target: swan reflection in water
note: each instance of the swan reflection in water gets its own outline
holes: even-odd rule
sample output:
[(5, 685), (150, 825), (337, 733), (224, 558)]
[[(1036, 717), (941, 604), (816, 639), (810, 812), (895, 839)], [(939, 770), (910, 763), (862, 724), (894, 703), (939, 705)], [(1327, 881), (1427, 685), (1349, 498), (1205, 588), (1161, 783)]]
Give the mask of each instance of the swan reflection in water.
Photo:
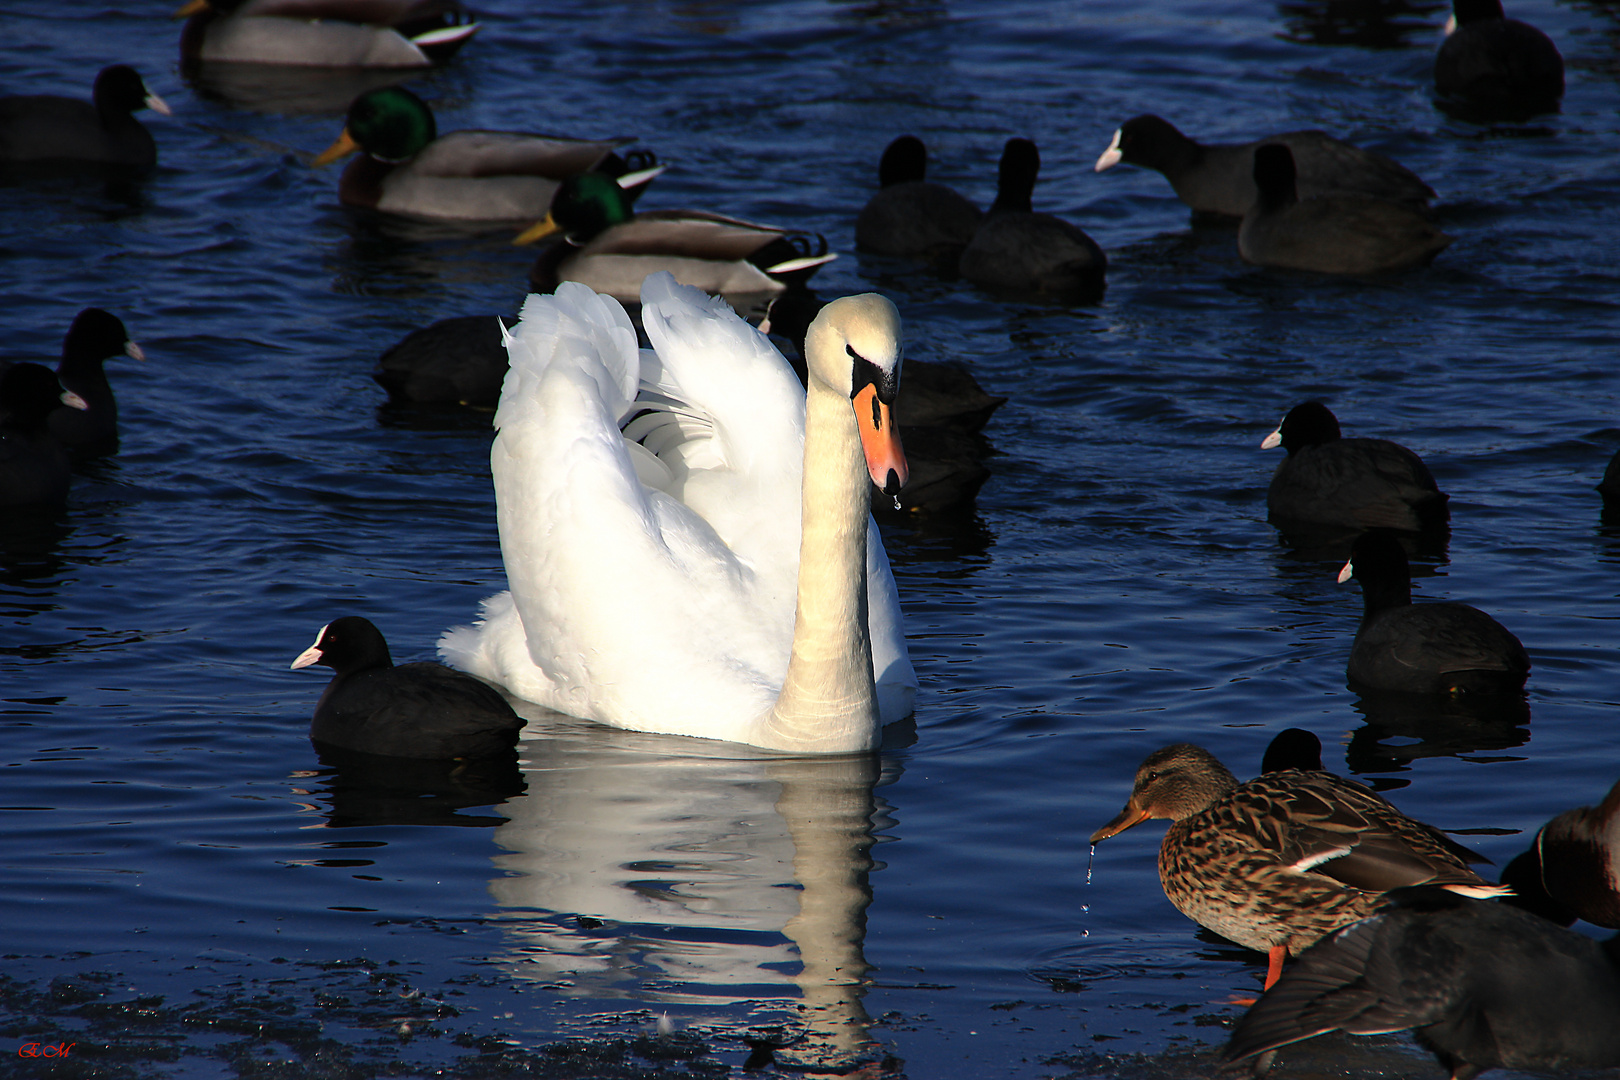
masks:
[(503, 960), (512, 975), (544, 984), (553, 993), (701, 1006), (777, 1005), (798, 1011), (803, 1036), (776, 1056), (800, 1065), (844, 1064), (881, 1055), (868, 1034), (863, 947), (876, 815), (887, 811), (873, 790), (896, 779), (899, 766), (874, 754), (786, 758), (734, 744), (611, 729), (518, 706), (531, 720), (519, 749), (528, 792), (496, 808), (510, 819), (495, 831), (501, 875), (490, 883), (512, 950)]

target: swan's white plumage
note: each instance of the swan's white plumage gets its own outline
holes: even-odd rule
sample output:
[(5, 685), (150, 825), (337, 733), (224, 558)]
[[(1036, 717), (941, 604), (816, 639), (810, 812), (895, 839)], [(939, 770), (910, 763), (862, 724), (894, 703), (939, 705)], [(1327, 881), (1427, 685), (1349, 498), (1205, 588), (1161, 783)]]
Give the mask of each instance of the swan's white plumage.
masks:
[[(447, 631), (439, 646), (446, 661), (549, 708), (624, 728), (773, 745), (761, 726), (784, 682), (793, 642), (799, 557), (806, 393), (778, 352), (725, 304), (658, 273), (643, 288), (643, 320), (653, 350), (637, 350), (634, 329), (619, 303), (576, 283), (563, 283), (553, 296), (530, 296), (508, 341), (511, 366), (503, 388), (491, 457), (499, 530), (510, 590), (486, 601), (480, 623)], [(897, 593), (876, 529), (867, 525), (868, 620), (880, 715), (885, 723), (908, 715), (917, 681), (906, 654)]]

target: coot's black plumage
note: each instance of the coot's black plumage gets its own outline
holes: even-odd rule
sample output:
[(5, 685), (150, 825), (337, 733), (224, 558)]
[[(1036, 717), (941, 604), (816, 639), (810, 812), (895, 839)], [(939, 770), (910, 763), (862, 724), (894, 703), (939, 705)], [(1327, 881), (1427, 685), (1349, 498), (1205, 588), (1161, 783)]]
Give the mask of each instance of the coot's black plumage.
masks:
[(349, 615), (322, 628), (314, 644), (292, 661), (293, 670), (315, 664), (331, 667), (337, 672), (317, 703), (310, 734), (316, 742), (371, 754), (416, 758), (476, 757), (504, 752), (514, 745), (524, 723), (498, 691), (477, 679), (432, 661), (394, 666), (385, 639), (375, 625), (363, 617)]
[(1104, 289), (1107, 259), (1100, 247), (1079, 228), (1055, 216), (1033, 211), (1031, 201), (1041, 159), (1033, 141), (1016, 137), (1007, 142), (1000, 162), (997, 198), (959, 260), (959, 273), (969, 281), (992, 290), (1049, 295), (1064, 299), (1090, 300), (1101, 296)]
[(915, 136), (903, 135), (892, 141), (883, 153), (879, 168), (880, 189), (868, 202), (858, 216), (855, 229), (856, 245), (862, 250), (893, 256), (919, 257), (938, 262), (954, 261), (974, 236), (984, 215), (974, 204), (949, 187), (926, 180), (926, 148)]
[(1289, 132), (1241, 145), (1202, 145), (1161, 118), (1150, 113), (1124, 122), (1094, 168), (1099, 172), (1121, 162), (1160, 171), (1171, 184), (1178, 197), (1195, 212), (1241, 218), (1256, 201), (1258, 194), (1253, 175), (1255, 149), (1270, 142), (1288, 146), (1296, 163), (1298, 195), (1302, 200), (1348, 193), (1423, 206), (1435, 196), (1433, 190), (1411, 171), (1381, 154), (1356, 147), (1319, 131)]
[(1261, 769), (1262, 774), (1292, 769), (1308, 771), (1324, 771), (1321, 740), (1313, 733), (1301, 728), (1286, 728), (1275, 737), (1264, 752)]
[(445, 319), (412, 332), (381, 355), (374, 377), (395, 401), (438, 404), (455, 404), (492, 409), (497, 405), (509, 362), (498, 317), (491, 314)]
[(1331, 195), (1301, 200), (1298, 193), (1294, 158), (1288, 146), (1270, 142), (1254, 150), (1254, 179), (1258, 194), (1255, 202), (1245, 213), (1238, 232), (1239, 253), (1246, 262), (1273, 268), (1336, 274), (1372, 274), (1399, 270), (1429, 263), (1452, 239), (1431, 224), (1421, 213), (1404, 203), (1359, 195)]
[(1414, 452), (1389, 440), (1368, 438), (1343, 438), (1337, 417), (1322, 403), (1310, 400), (1292, 408), (1275, 431), (1262, 440), (1263, 450), (1283, 446), (1288, 455), (1276, 470), (1267, 491), (1267, 506), (1270, 519), (1285, 526), (1323, 526), (1357, 530), (1381, 527), (1413, 532), (1443, 524), (1448, 518), (1447, 501), (1427, 467)]
[(1527, 116), (1556, 110), (1565, 90), (1564, 64), (1558, 48), (1542, 31), (1522, 21), (1506, 18), (1500, 0), (1454, 0), (1455, 29), (1445, 39), (1436, 56), (1434, 75), (1436, 87), (1442, 101), (1465, 112), (1477, 112), (1504, 117)]
[(1462, 897), (1439, 888), (1419, 887), (1395, 891), (1384, 909), (1333, 934), (1306, 951), (1238, 1022), (1224, 1055), (1230, 1064), (1256, 1058), (1278, 1048), (1332, 1031), (1371, 1035), (1413, 1029), (1418, 1040), (1432, 1050), (1456, 1080), (1468, 1080), (1489, 1068), (1553, 1070), (1620, 1065), (1620, 938), (1597, 943), (1509, 905)]
[(1516, 890), (1512, 903), (1565, 925), (1580, 919), (1610, 928), (1620, 928), (1620, 782), (1616, 783), (1597, 807), (1578, 807), (1558, 815), (1539, 830), (1531, 848), (1511, 861), (1503, 870), (1503, 881)]
[(50, 431), (73, 453), (80, 456), (96, 456), (115, 452), (118, 447), (117, 403), (103, 367), (105, 359), (122, 355), (142, 361), (144, 354), (131, 338), (121, 320), (100, 308), (86, 308), (76, 316), (65, 338), (57, 373), (62, 385), (85, 401), (88, 409), (58, 408), (50, 416)]
[(49, 432), (49, 415), (61, 405), (84, 410), (84, 400), (61, 386), (55, 373), (38, 363), (21, 362), (7, 365), (0, 372), (0, 506), (64, 503), (72, 480), (70, 460), (64, 445)]
[(1352, 646), (1346, 673), (1351, 682), (1371, 689), (1416, 693), (1514, 693), (1522, 688), (1532, 665), (1520, 640), (1493, 618), (1470, 605), (1448, 602), (1412, 604), (1409, 566), (1404, 549), (1393, 532), (1374, 529), (1355, 539), (1350, 559), (1338, 575), (1341, 583), (1353, 576), (1362, 583), (1365, 610)]
[(156, 146), (148, 130), (131, 114), (145, 107), (166, 115), (170, 108), (144, 85), (139, 75), (127, 65), (113, 65), (102, 70), (95, 79), (92, 102), (54, 95), (20, 95), (0, 98), (0, 163), (70, 163), (151, 168), (156, 162)]

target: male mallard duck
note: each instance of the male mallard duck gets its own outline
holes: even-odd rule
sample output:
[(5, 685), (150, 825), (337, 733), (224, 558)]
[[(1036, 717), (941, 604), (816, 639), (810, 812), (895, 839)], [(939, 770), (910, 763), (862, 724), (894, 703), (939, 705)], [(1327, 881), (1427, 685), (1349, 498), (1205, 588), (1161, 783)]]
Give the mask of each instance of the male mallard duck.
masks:
[(95, 79), (91, 102), (55, 95), (25, 95), (0, 97), (0, 163), (70, 163), (150, 168), (156, 164), (156, 146), (149, 132), (132, 114), (144, 107), (167, 116), (171, 110), (159, 96), (147, 89), (137, 71), (121, 63), (102, 69)]
[(187, 19), (180, 40), (181, 62), (241, 63), (334, 68), (357, 67), (400, 68), (425, 67), (448, 58), (480, 28), (457, 0), (191, 0), (174, 13)]
[(553, 292), (561, 281), (579, 281), (626, 304), (638, 300), (645, 277), (660, 270), (671, 272), (676, 280), (717, 296), (768, 296), (804, 282), (835, 254), (826, 252), (824, 239), (694, 210), (632, 211), (630, 198), (621, 185), (601, 174), (587, 173), (564, 180), (543, 220), (520, 235), (513, 243), (526, 244), (561, 233), (540, 255), (528, 276), (535, 292)]
[(1579, 807), (1559, 814), (1540, 829), (1531, 848), (1511, 861), (1503, 870), (1503, 881), (1515, 889), (1514, 903), (1567, 926), (1577, 918), (1610, 928), (1620, 928), (1620, 782), (1616, 783), (1597, 807)]
[(1465, 114), (1480, 114), (1481, 119), (1499, 117), (1515, 118), (1556, 111), (1565, 91), (1564, 62), (1555, 44), (1539, 29), (1519, 20), (1506, 18), (1501, 0), (1455, 0), (1449, 30), (1436, 56), (1434, 74), (1436, 89), (1443, 103)]
[(1288, 146), (1296, 162), (1298, 194), (1302, 200), (1337, 194), (1359, 194), (1423, 207), (1435, 194), (1419, 177), (1389, 158), (1328, 136), (1320, 131), (1289, 132), (1241, 145), (1202, 145), (1156, 115), (1142, 115), (1123, 123), (1094, 167), (1099, 173), (1121, 162), (1159, 171), (1170, 182), (1178, 197), (1195, 212), (1241, 219), (1255, 202), (1258, 194), (1253, 177), (1254, 149), (1270, 142)]
[(1371, 530), (1356, 539), (1349, 558), (1337, 577), (1341, 584), (1354, 577), (1363, 585), (1364, 611), (1348, 660), (1347, 677), (1371, 689), (1425, 694), (1514, 693), (1522, 689), (1532, 665), (1520, 640), (1492, 617), (1474, 607), (1459, 603), (1412, 603), (1409, 563), (1400, 541), (1387, 530)]
[(1417, 454), (1389, 440), (1370, 438), (1343, 438), (1337, 417), (1321, 402), (1309, 401), (1294, 406), (1260, 445), (1263, 450), (1283, 446), (1288, 455), (1277, 467), (1267, 491), (1268, 517), (1282, 527), (1321, 526), (1352, 530), (1382, 527), (1414, 532), (1446, 523), (1448, 496), (1439, 491), (1433, 476)]
[(972, 203), (949, 187), (926, 180), (926, 148), (915, 136), (905, 135), (895, 138), (884, 151), (879, 164), (880, 190), (870, 199), (857, 218), (855, 229), (856, 244), (859, 249), (885, 255), (916, 257), (952, 265), (975, 234), (984, 214)]
[(1032, 198), (1041, 159), (1033, 141), (1016, 137), (1007, 141), (999, 166), (997, 197), (959, 260), (959, 271), (963, 278), (988, 289), (1088, 300), (1100, 297), (1104, 291), (1107, 259), (1100, 247), (1078, 227), (1051, 214), (1033, 212)]
[(1469, 1080), (1488, 1068), (1561, 1072), (1620, 1064), (1620, 937), (1599, 943), (1510, 906), (1469, 900), (1438, 888), (1399, 889), (1373, 916), (1348, 926), (1306, 951), (1295, 964), (1236, 1025), (1223, 1057), (1228, 1064), (1256, 1057), (1255, 1074), (1264, 1073), (1271, 1050), (1333, 1031), (1369, 1035), (1413, 1029), (1418, 1041), (1434, 1052), (1454, 1080)]
[(33, 504), (59, 504), (66, 500), (71, 480), (71, 468), (67, 450), (49, 431), (48, 417), (60, 404), (81, 410), (88, 407), (75, 393), (64, 389), (51, 369), (33, 362), (19, 362), (0, 367), (0, 506), (10, 507)]
[(51, 433), (76, 455), (96, 456), (115, 452), (118, 447), (117, 402), (102, 365), (106, 359), (121, 355), (144, 361), (144, 353), (131, 338), (121, 320), (100, 308), (86, 308), (75, 317), (64, 339), (61, 361), (56, 370), (62, 385), (88, 404), (86, 409), (58, 408), (49, 417)]
[(1408, 818), (1367, 788), (1326, 772), (1289, 769), (1265, 774), (1242, 785), (1210, 752), (1189, 744), (1175, 744), (1151, 754), (1138, 769), (1132, 792), (1122, 812), (1090, 837), (1093, 844), (1151, 818), (1171, 819), (1158, 856), (1161, 882), (1170, 901), (1189, 918), (1239, 944), (1270, 954), (1266, 987), (1275, 983), (1285, 956), (1297, 953), (1332, 931), (1371, 913), (1390, 889), (1429, 883), (1473, 896), (1492, 897), (1512, 891), (1486, 882), (1466, 865), (1476, 857), (1432, 827)]
[(318, 743), (371, 754), (413, 758), (479, 757), (507, 751), (515, 744), (524, 721), (497, 690), (471, 676), (430, 661), (394, 666), (384, 635), (366, 618), (348, 615), (321, 628), (314, 643), (290, 664), (294, 670), (317, 664), (333, 668), (336, 673), (318, 701), (309, 735)]
[[(396, 86), (370, 91), (353, 100), (341, 136), (312, 162), (318, 168), (360, 150), (364, 153), (344, 169), (338, 195), (344, 204), (423, 218), (481, 221), (529, 221), (548, 212), (561, 179), (590, 172), (623, 178), (631, 166), (613, 151), (629, 139), (589, 141), (513, 132), (463, 130), (437, 137), (433, 111), (410, 90)], [(638, 188), (655, 174), (649, 169), (629, 181)], [(638, 168), (651, 156), (642, 151), (633, 153)]]
[(1302, 200), (1298, 194), (1296, 165), (1290, 148), (1280, 143), (1268, 143), (1254, 150), (1253, 178), (1259, 194), (1239, 225), (1238, 248), (1243, 261), (1266, 267), (1331, 274), (1368, 274), (1394, 271), (1427, 264), (1452, 241), (1409, 204), (1361, 195), (1329, 195)]

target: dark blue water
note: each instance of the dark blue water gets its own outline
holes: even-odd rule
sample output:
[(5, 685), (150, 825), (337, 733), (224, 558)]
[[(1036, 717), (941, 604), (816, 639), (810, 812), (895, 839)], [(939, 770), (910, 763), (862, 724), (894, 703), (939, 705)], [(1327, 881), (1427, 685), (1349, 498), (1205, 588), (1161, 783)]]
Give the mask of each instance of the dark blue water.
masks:
[[(83, 94), (104, 62), (132, 62), (176, 112), (151, 119), (161, 168), (133, 188), (86, 180), (0, 186), (4, 353), (52, 356), (74, 312), (93, 303), (122, 315), (150, 360), (114, 364), (124, 449), (78, 476), (67, 511), (41, 528), (7, 529), (0, 559), (3, 974), (33, 984), (106, 972), (105, 992), (185, 1003), (232, 986), (270, 990), (307, 1018), (344, 971), (399, 971), (401, 1004), (371, 1027), (344, 1013), (328, 1031), (357, 1045), (446, 1001), (460, 1013), (421, 1030), (501, 1035), (530, 1048), (575, 1034), (640, 1034), (662, 1013), (740, 1068), (752, 1026), (806, 1034), (784, 1058), (847, 1061), (892, 1054), (916, 1077), (1032, 1077), (1139, 1068), (1130, 1055), (1182, 1054), (1168, 1071), (1204, 1071), (1260, 959), (1199, 932), (1164, 900), (1154, 868), (1157, 826), (1109, 840), (1089, 864), (1086, 836), (1120, 808), (1139, 759), (1166, 742), (1196, 740), (1247, 776), (1277, 729), (1304, 725), (1323, 736), (1329, 761), (1502, 863), (1553, 813), (1600, 796), (1620, 773), (1615, 697), (1620, 525), (1605, 525), (1594, 485), (1620, 441), (1620, 104), (1612, 7), (1520, 0), (1513, 11), (1551, 33), (1571, 66), (1563, 114), (1494, 129), (1445, 118), (1427, 91), (1441, 12), (1422, 5), (1369, 34), (1388, 48), (1338, 42), (1358, 28), (1310, 22), (1322, 5), (953, 2), (482, 4), (487, 28), (449, 67), (418, 81), (441, 125), (638, 136), (672, 165), (643, 205), (696, 207), (822, 232), (844, 256), (815, 279), (823, 296), (877, 288), (900, 304), (912, 357), (962, 362), (1009, 403), (989, 423), (993, 475), (969, 515), (885, 524), (921, 685), (915, 724), (875, 761), (786, 763), (736, 747), (604, 730), (556, 716), (531, 722), (522, 797), (356, 795), (314, 755), (305, 731), (322, 679), (285, 667), (334, 616), (367, 614), (411, 660), (503, 586), (483, 419), (447, 420), (388, 410), (369, 375), (376, 355), (409, 329), (448, 316), (519, 308), (528, 260), (505, 236), (393, 225), (339, 207), (335, 172), (306, 165), (338, 132), (338, 114), (247, 109), (195, 93), (175, 71), (177, 28), (157, 6), (4, 3), (0, 90)], [(1342, 671), (1362, 599), (1333, 562), (1290, 551), (1265, 520), (1264, 490), (1278, 455), (1257, 448), (1289, 406), (1312, 395), (1330, 402), (1349, 433), (1390, 437), (1423, 453), (1454, 508), (1449, 548), (1418, 567), (1418, 595), (1482, 605), (1524, 639), (1533, 660), (1527, 721), (1486, 722), (1433, 707), (1394, 712), (1346, 690)], [(1151, 110), (1214, 142), (1314, 126), (1395, 156), (1434, 186), (1452, 246), (1430, 268), (1374, 282), (1269, 273), (1240, 263), (1232, 232), (1197, 227), (1157, 173), (1091, 169), (1121, 120)], [(883, 144), (903, 130), (928, 140), (937, 177), (987, 204), (1003, 140), (1030, 135), (1044, 157), (1036, 202), (1091, 231), (1112, 260), (1105, 302), (1084, 309), (1008, 302), (851, 249)], [(461, 1052), (446, 1039), (391, 1036), (401, 1057), (423, 1068)], [(179, 1039), (190, 1076), (230, 1072), (197, 1033)], [(1395, 1050), (1395, 1069), (1433, 1074), (1416, 1050)]]

